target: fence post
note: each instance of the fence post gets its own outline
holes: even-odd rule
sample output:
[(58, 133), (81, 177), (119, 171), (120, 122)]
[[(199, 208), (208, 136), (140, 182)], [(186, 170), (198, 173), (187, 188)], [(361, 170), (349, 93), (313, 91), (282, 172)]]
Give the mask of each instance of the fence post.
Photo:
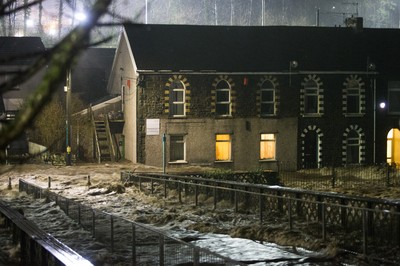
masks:
[(277, 209), (278, 209), (277, 211), (281, 213), (283, 212), (283, 201), (281, 197), (282, 197), (282, 195), (281, 191), (277, 191), (276, 196), (277, 194)]
[(366, 256), (367, 254), (367, 211), (368, 210), (364, 209), (362, 211), (362, 218), (363, 236), (363, 255)]
[(264, 189), (260, 188), (259, 203), (259, 208), (260, 224), (264, 223), (263, 222), (263, 190)]
[(161, 234), (159, 234), (159, 264), (160, 266), (164, 266), (164, 236)]
[(348, 218), (347, 213), (346, 200), (343, 198), (341, 198), (340, 201), (340, 205), (341, 205), (340, 209), (341, 223), (343, 228), (346, 229), (347, 227), (347, 220)]
[(317, 213), (318, 221), (321, 221), (322, 219), (322, 210), (321, 206), (322, 207), (320, 203), (322, 202), (322, 199), (320, 195), (318, 195), (316, 196), (317, 208)]
[(195, 205), (197, 208), (198, 204), (198, 194), (199, 194), (198, 190), (198, 186), (196, 183), (195, 188)]
[(8, 184), (8, 190), (11, 190), (12, 189), (11, 178), (10, 176), (8, 180), (9, 181)]
[(386, 186), (389, 187), (390, 185), (390, 171), (391, 169), (389, 164), (385, 164), (387, 165), (386, 178)]
[(176, 181), (178, 182), (178, 195), (179, 203), (182, 203), (181, 186), (181, 182), (180, 181)]
[(394, 214), (395, 216), (395, 240), (397, 245), (400, 246), (400, 213), (400, 206), (396, 206), (395, 211), (395, 212), (398, 212)]
[(234, 201), (235, 209), (235, 213), (238, 213), (238, 193), (237, 195), (238, 191), (236, 189), (234, 192)]
[(294, 229), (293, 228), (292, 213), (292, 200), (289, 196), (288, 201), (288, 210), (289, 226), (290, 230)]
[(110, 227), (111, 231), (110, 234), (111, 248), (111, 252), (115, 251), (114, 250), (114, 229), (113, 231), (114, 225), (114, 220), (112, 215), (111, 214)]
[(214, 210), (215, 210), (217, 206), (217, 188), (215, 187), (215, 183), (214, 186), (213, 190), (214, 204), (214, 208), (213, 206)]
[(78, 202), (78, 224), (81, 224), (81, 206)]
[(164, 198), (167, 198), (167, 183), (165, 179), (164, 180), (163, 184), (164, 182)]
[(321, 221), (322, 227), (322, 238), (324, 242), (326, 239), (326, 205), (323, 201), (321, 204), (320, 202), (321, 206), (321, 213), (322, 217)]
[(137, 265), (136, 250), (136, 227), (134, 223), (132, 223), (132, 263), (133, 265)]
[(51, 187), (51, 178), (52, 177), (48, 176), (48, 189), (52, 188)]
[(199, 262), (199, 249), (195, 247), (193, 249), (193, 266), (197, 266), (200, 265)]
[(95, 211), (96, 210), (92, 209), (92, 235), (94, 239), (95, 237)]

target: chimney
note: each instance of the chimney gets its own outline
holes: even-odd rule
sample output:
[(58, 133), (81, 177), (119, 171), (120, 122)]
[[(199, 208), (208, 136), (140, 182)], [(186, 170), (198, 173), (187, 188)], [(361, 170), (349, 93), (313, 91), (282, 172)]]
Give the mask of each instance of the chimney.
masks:
[(363, 29), (363, 18), (361, 17), (348, 17), (350, 18), (346, 18), (344, 22), (345, 22), (346, 27), (348, 27), (352, 28), (357, 32), (361, 32)]

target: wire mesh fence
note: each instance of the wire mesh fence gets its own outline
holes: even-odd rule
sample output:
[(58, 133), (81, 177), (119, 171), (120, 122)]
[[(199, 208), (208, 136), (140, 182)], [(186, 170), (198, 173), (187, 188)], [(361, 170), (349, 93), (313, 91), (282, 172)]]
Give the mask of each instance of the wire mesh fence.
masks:
[(333, 167), (329, 166), (318, 168), (296, 170), (296, 168), (292, 162), (279, 162), (278, 170), (280, 183), (287, 187), (295, 187), (307, 189), (334, 188), (340, 187), (345, 188), (353, 188), (362, 185), (366, 185), (383, 187), (400, 186), (400, 166), (386, 164), (376, 165), (351, 165), (340, 167)]
[(46, 188), (45, 189), (20, 179), (19, 182), (19, 189), (33, 195), (35, 198), (46, 198), (57, 203), (60, 208), (71, 218), (78, 223), (85, 229), (91, 232), (94, 238), (98, 241), (107, 245), (108, 249), (125, 265), (200, 265), (204, 264), (209, 265), (246, 265), (246, 264), (233, 260), (210, 251), (193, 245), (167, 235), (149, 226), (135, 222), (91, 208), (90, 207), (53, 193)]
[(170, 200), (174, 199), (186, 205), (190, 204), (204, 207), (230, 209), (236, 213), (245, 213), (259, 218), (260, 225), (273, 220), (286, 223), (290, 229), (297, 228), (308, 230), (308, 234), (330, 241), (337, 241), (346, 249), (361, 253), (367, 254), (374, 250), (378, 250), (382, 247), (395, 246), (400, 247), (400, 203), (395, 201), (341, 195), (333, 193), (310, 191), (299, 189), (233, 182), (222, 180), (214, 180), (196, 177), (156, 174), (121, 172), (121, 178), (122, 182), (131, 182), (140, 188), (142, 192), (155, 194), (160, 197), (166, 197)]

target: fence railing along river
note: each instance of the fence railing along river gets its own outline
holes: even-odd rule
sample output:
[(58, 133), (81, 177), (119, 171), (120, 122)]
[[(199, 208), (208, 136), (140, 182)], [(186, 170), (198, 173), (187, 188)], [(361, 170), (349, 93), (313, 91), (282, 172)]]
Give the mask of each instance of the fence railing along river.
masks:
[(121, 177), (122, 182), (131, 182), (137, 185), (142, 192), (152, 194), (158, 193), (165, 197), (174, 190), (178, 201), (186, 204), (201, 205), (211, 202), (212, 208), (218, 208), (222, 201), (225, 209), (226, 202), (230, 202), (232, 210), (236, 212), (250, 212), (258, 214), (261, 225), (267, 215), (277, 215), (286, 218), (290, 230), (301, 224), (305, 224), (314, 229), (314, 234), (324, 240), (338, 242), (342, 248), (366, 255), (383, 254), (386, 247), (400, 247), (400, 201), (394, 201), (354, 196), (341, 195), (335, 193), (310, 191), (299, 189), (227, 181), (204, 178), (200, 175), (184, 176), (161, 174), (122, 172)]
[(19, 179), (19, 191), (24, 191), (28, 194), (32, 194), (36, 198), (48, 198), (48, 200), (56, 202), (59, 207), (70, 217), (78, 223), (85, 229), (91, 232), (94, 238), (100, 242), (106, 244), (112, 253), (121, 256), (121, 260), (125, 260), (126, 265), (201, 265), (205, 264), (210, 265), (247, 265), (237, 261), (233, 260), (167, 235), (149, 226), (135, 222), (104, 212), (94, 209), (88, 206), (61, 196), (46, 189)]

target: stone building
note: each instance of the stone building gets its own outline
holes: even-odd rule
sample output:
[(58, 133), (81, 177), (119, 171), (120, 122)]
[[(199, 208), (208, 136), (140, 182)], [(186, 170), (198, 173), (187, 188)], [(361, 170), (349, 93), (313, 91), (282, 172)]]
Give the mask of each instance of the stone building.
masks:
[[(134, 162), (169, 168), (179, 167), (183, 165), (201, 165), (235, 170), (276, 169), (282, 162), (294, 169), (320, 167), (332, 165), (365, 164), (387, 162), (396, 162), (398, 140), (387, 137), (391, 129), (398, 127), (400, 104), (400, 81), (398, 60), (400, 55), (400, 31), (387, 29), (338, 28), (273, 26), (268, 27), (163, 25), (125, 25), (116, 53), (108, 87), (109, 94), (121, 94), (125, 123), (123, 133), (125, 137), (125, 158)], [(376, 106), (382, 99), (388, 104), (382, 111)]]

